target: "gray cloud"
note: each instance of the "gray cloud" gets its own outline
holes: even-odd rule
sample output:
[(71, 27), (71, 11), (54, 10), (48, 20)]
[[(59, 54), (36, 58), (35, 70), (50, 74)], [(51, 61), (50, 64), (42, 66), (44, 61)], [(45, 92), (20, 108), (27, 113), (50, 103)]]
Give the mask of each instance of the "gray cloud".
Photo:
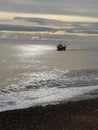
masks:
[(20, 0), (22, 1), (18, 0), (0, 0), (0, 11), (16, 12), (25, 13), (32, 13), (49, 14), (55, 14), (72, 15), (89, 16), (94, 17), (98, 17), (98, 0)]
[(26, 32), (30, 31), (28, 32), (32, 31), (30, 32), (34, 31), (32, 32), (36, 31), (40, 31), (38, 32), (45, 31), (49, 31), (47, 32), (52, 31), (56, 31), (56, 29), (45, 27), (39, 27), (25, 26), (15, 25), (11, 25), (1, 24), (0, 27), (0, 32), (1, 30), (12, 31), (28, 31)]
[[(90, 38), (92, 35), (95, 39), (95, 37), (98, 37), (98, 22), (65, 22), (47, 19), (39, 18), (28, 18), (20, 17), (16, 17), (11, 21), (11, 19), (9, 24), (7, 20), (5, 24), (3, 23), (4, 21), (0, 24), (0, 39), (26, 39), (31, 40), (29, 39), (36, 40), (53, 40), (68, 39), (78, 38), (82, 36), (85, 36)], [(11, 24), (12, 21), (12, 23), (15, 21), (13, 20), (23, 21), (27, 22), (27, 26), (21, 25), (19, 25), (19, 23)], [(33, 24), (32, 23), (29, 27), (28, 25), (28, 22), (33, 23), (37, 23), (37, 26), (36, 26)]]
[[(6, 23), (5, 24), (3, 23), (0, 24), (0, 31), (15, 31), (20, 32), (22, 31), (26, 33), (27, 32), (32, 32), (36, 33), (34, 32), (41, 34), (42, 32), (42, 36), (44, 34), (50, 34), (54, 35), (53, 34), (57, 35), (60, 34), (60, 35), (73, 34), (83, 33), (88, 34), (98, 34), (98, 22), (91, 22), (93, 23), (89, 22), (64, 22), (56, 20), (45, 19), (41, 18), (28, 18), (20, 17), (16, 17), (11, 21), (10, 20), (10, 24)], [(22, 25), (16, 24), (16, 23), (12, 25), (11, 22), (14, 22), (16, 20), (17, 20), (21, 22), (27, 22), (27, 25), (28, 25), (28, 22), (32, 23), (30, 26)], [(35, 23), (38, 25), (36, 27), (33, 23)]]

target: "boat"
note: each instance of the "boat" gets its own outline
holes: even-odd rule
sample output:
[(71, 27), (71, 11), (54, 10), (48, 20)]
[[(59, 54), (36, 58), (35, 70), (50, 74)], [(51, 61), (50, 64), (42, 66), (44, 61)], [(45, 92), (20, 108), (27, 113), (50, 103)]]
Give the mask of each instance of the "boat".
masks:
[(59, 51), (63, 51), (66, 50), (66, 45), (62, 44), (58, 44), (57, 47), (58, 52)]

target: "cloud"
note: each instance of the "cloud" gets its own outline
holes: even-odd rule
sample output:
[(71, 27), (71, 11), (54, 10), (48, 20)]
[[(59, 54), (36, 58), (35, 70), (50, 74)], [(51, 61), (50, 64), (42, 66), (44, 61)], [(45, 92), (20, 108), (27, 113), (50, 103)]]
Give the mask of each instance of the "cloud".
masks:
[(27, 13), (46, 14), (54, 14), (71, 15), (87, 16), (94, 17), (98, 17), (98, 0), (0, 0), (0, 11), (5, 12), (3, 11), (10, 12)]
[(0, 30), (13, 31), (25, 31), (29, 32), (27, 31), (31, 32), (35, 32), (40, 31), (38, 32), (44, 31), (48, 31), (48, 32), (52, 31), (56, 31), (57, 30), (52, 28), (46, 27), (35, 27), (29, 26), (15, 25), (11, 25), (1, 24), (0, 26)]
[[(16, 17), (11, 22), (10, 20), (8, 24), (8, 20), (4, 22), (5, 21), (0, 22), (0, 37), (3, 38), (18, 39), (16, 38), (23, 39), (21, 38), (30, 39), (54, 39), (63, 38), (67, 36), (98, 36), (98, 22), (65, 22), (54, 20), (38, 18), (32, 18)], [(30, 22), (30, 25), (28, 25), (28, 22)], [(22, 23), (24, 23), (24, 25), (21, 24)], [(17, 21), (18, 19), (18, 23)], [(15, 25), (14, 23), (15, 21)], [(20, 22), (20, 25), (19, 24)]]

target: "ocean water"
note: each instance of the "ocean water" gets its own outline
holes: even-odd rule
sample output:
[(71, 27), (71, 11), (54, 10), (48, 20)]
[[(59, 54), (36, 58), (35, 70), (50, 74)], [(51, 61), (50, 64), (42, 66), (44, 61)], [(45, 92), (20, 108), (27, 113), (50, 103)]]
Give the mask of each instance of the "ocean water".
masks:
[(41, 105), (44, 106), (48, 104), (54, 104), (68, 101), (73, 100), (78, 100), (85, 99), (94, 98), (98, 97), (98, 45), (97, 41), (89, 41), (83, 40), (71, 41), (69, 46), (68, 44), (68, 46), (66, 51), (57, 51), (56, 48), (57, 42), (55, 41), (24, 41), (4, 40), (0, 40), (0, 111), (10, 110), (15, 109), (25, 108), (33, 106), (37, 106)]

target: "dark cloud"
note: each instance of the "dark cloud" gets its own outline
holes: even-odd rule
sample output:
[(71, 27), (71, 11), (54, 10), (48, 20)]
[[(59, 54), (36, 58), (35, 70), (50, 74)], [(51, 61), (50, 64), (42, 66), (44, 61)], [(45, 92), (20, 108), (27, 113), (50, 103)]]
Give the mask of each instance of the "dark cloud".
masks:
[(25, 31), (29, 32), (27, 31), (32, 32), (32, 31), (34, 32), (37, 31), (35, 32), (40, 31), (38, 32), (43, 31), (48, 31), (48, 32), (52, 31), (56, 31), (56, 29), (45, 27), (37, 27), (27, 26), (15, 25), (11, 25), (1, 24), (0, 27), (0, 31), (4, 30), (2, 31), (6, 30), (7, 31)]
[[(23, 21), (27, 22), (28, 25), (28, 22), (35, 23), (37, 23), (37, 26), (33, 25), (33, 24), (29, 26), (23, 25), (17, 25), (19, 24), (12, 25), (7, 23), (5, 24), (0, 24), (0, 31), (16, 31), (20, 32), (18, 31), (31, 32), (38, 32), (36, 33), (46, 32), (52, 34), (50, 33), (55, 34), (59, 35), (58, 34), (58, 33), (60, 34), (61, 32), (61, 35), (69, 33), (68, 34), (84, 33), (87, 34), (98, 34), (98, 22), (91, 22), (93, 23), (89, 22), (64, 22), (56, 20), (45, 19), (41, 18), (29, 18), (19, 17), (15, 17), (12, 21), (13, 22), (15, 20), (20, 20), (21, 22)], [(9, 22), (11, 23), (11, 21)]]
[(49, 14), (56, 14), (71, 15), (88, 16), (94, 17), (98, 17), (98, 0), (0, 0), (0, 11), (16, 12), (25, 13), (32, 13)]
[[(74, 38), (78, 38), (82, 36), (86, 36), (89, 37), (93, 36), (94, 38), (97, 37), (98, 37), (98, 22), (65, 22), (60, 21), (56, 20), (45, 19), (41, 18), (29, 18), (19, 17), (15, 17), (12, 21), (11, 19), (9, 24), (7, 20), (5, 24), (3, 23), (0, 24), (0, 39), (26, 39), (31, 40), (29, 39), (37, 40), (41, 39), (42, 40), (46, 39), (51, 40), (49, 39), (53, 40), (68, 39), (73, 40)], [(23, 21), (27, 22), (27, 24), (25, 25), (19, 25), (19, 23), (11, 24), (15, 21), (13, 20), (17, 21), (16, 20), (23, 22)], [(37, 23), (37, 25), (36, 27), (33, 23)], [(30, 24), (28, 27), (28, 22), (32, 23)], [(13, 32), (15, 33), (12, 33)]]

